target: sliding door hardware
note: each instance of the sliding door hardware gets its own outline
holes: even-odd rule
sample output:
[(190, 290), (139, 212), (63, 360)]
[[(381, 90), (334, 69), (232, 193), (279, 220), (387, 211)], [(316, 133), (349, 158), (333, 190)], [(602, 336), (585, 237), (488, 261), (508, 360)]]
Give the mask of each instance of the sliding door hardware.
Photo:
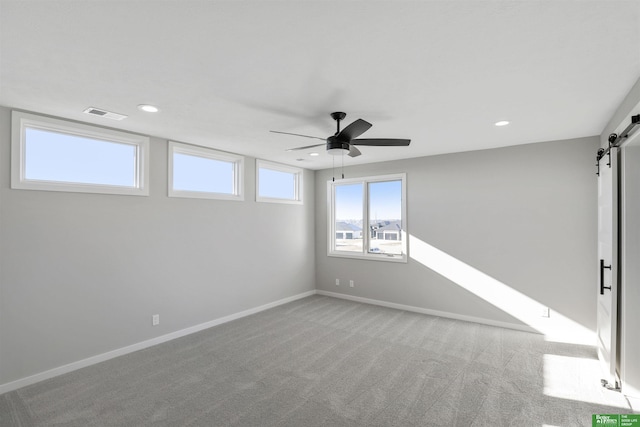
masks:
[(620, 135), (613, 133), (609, 135), (608, 142), (608, 147), (605, 149), (602, 148), (598, 149), (596, 159), (597, 157), (597, 175), (599, 175), (599, 161), (606, 155), (610, 156), (609, 157), (607, 165), (611, 168), (611, 149), (619, 147), (637, 128), (640, 124), (640, 114), (631, 117), (631, 123), (622, 131)]
[(604, 286), (604, 270), (607, 269), (611, 270), (611, 265), (607, 266), (604, 265), (604, 261), (602, 258), (600, 261), (600, 295), (604, 295), (604, 290), (607, 289), (611, 291), (611, 286)]

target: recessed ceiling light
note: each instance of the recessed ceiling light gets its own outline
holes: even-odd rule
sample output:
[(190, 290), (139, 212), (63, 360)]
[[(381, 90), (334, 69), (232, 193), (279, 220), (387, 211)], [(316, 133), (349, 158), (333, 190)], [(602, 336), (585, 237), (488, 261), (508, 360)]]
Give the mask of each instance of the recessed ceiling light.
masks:
[(142, 111), (154, 113), (159, 111), (160, 110), (156, 107), (152, 105), (146, 104), (140, 104), (139, 106), (138, 104), (138, 109), (142, 110)]
[(509, 124), (510, 122), (506, 120), (501, 120), (503, 121), (499, 121), (495, 123), (495, 126), (505, 126)]
[(308, 155), (313, 156), (319, 156), (319, 153), (317, 152), (312, 152)]

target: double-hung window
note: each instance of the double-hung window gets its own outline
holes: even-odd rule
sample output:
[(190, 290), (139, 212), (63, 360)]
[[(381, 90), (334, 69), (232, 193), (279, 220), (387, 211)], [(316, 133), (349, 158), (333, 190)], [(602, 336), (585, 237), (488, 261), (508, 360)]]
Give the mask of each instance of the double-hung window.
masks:
[(243, 173), (244, 157), (237, 155), (218, 151), (208, 148), (174, 142), (169, 142), (169, 188), (168, 193), (170, 197), (201, 198), (233, 200), (243, 200)]
[(333, 256), (401, 262), (407, 262), (406, 203), (406, 173), (382, 176), (346, 179), (328, 182), (328, 216), (329, 220), (328, 255)]
[(21, 112), (12, 112), (12, 159), (11, 188), (18, 189), (139, 195), (149, 195), (148, 177), (149, 139), (143, 136)]

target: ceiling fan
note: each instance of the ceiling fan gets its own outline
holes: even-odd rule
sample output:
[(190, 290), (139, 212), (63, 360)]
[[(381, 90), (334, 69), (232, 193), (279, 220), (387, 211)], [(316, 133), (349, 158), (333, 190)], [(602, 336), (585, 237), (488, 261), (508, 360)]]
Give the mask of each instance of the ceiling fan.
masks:
[(298, 134), (286, 132), (274, 131), (269, 132), (323, 140), (325, 143), (289, 149), (285, 151), (295, 151), (318, 147), (325, 145), (328, 153), (334, 155), (340, 155), (346, 153), (351, 157), (356, 157), (362, 154), (355, 146), (407, 146), (411, 143), (409, 139), (355, 139), (369, 129), (373, 125), (364, 120), (358, 119), (340, 131), (340, 122), (346, 117), (346, 113), (342, 112), (334, 112), (329, 115), (337, 122), (337, 130), (335, 134), (326, 138)]

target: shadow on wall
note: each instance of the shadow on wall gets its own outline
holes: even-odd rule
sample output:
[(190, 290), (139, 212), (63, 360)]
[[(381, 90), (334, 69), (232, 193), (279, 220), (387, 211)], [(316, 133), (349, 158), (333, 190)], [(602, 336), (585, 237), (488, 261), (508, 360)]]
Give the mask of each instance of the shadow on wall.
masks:
[(537, 301), (448, 254), (430, 245), (417, 237), (410, 235), (409, 240), (411, 258), (510, 315), (542, 334), (547, 341), (553, 341), (589, 345), (595, 345), (595, 335), (593, 331), (555, 311), (548, 317), (542, 317), (541, 313), (545, 306)]

